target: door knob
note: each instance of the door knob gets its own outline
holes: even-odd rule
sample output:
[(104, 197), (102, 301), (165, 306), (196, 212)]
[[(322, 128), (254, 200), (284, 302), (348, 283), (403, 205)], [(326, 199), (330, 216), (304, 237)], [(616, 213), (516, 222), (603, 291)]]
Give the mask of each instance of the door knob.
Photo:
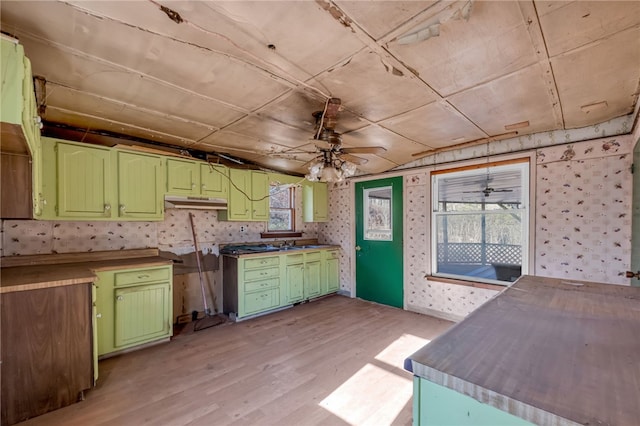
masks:
[(627, 279), (628, 278), (633, 278), (640, 279), (640, 271), (633, 273), (635, 272), (630, 271), (626, 271), (625, 275)]
[(355, 246), (355, 250), (357, 251), (361, 251), (361, 247), (359, 246)]

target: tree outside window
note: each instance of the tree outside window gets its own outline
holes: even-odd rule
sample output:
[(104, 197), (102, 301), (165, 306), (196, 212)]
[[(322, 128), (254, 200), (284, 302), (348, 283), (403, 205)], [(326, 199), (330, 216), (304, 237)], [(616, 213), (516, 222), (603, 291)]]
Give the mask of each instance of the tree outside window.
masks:
[(276, 232), (295, 231), (294, 187), (289, 187), (283, 188), (283, 187), (276, 185), (270, 185), (270, 216), (267, 228), (269, 232)]

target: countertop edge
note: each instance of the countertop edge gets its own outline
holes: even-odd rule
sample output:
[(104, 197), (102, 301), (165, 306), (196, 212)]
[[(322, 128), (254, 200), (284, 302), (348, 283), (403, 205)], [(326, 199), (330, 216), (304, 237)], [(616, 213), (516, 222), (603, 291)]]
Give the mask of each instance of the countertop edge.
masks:
[(26, 291), (89, 283), (94, 282), (97, 278), (96, 272), (123, 269), (133, 269), (163, 266), (174, 266), (171, 260), (153, 256), (155, 257), (148, 257), (102, 260), (69, 263), (34, 265), (16, 266), (0, 268), (0, 279), (2, 283), (0, 287), (0, 294), (12, 293)]
[(246, 258), (266, 256), (273, 256), (277, 255), (302, 253), (314, 251), (330, 250), (334, 250), (341, 249), (341, 246), (337, 245), (323, 245), (322, 247), (306, 248), (298, 248), (286, 250), (277, 250), (242, 254), (222, 253), (220, 255), (235, 258)]
[(562, 417), (483, 387), (458, 378), (449, 374), (445, 373), (424, 365), (414, 360), (411, 360), (414, 375), (436, 384), (450, 389), (472, 398), (482, 403), (486, 404), (535, 424), (542, 424), (552, 426), (580, 426), (580, 424), (568, 419)]

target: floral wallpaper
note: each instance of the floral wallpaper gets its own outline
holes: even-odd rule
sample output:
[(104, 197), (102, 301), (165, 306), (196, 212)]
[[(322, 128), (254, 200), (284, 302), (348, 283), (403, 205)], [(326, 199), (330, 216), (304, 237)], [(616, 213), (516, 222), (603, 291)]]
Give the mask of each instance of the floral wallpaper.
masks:
[[(1, 247), (3, 256), (63, 253), (150, 248), (157, 248), (179, 254), (193, 252), (194, 248), (189, 219), (189, 210), (167, 210), (165, 214), (165, 220), (161, 222), (82, 222), (60, 221), (10, 220), (2, 221)], [(218, 254), (219, 244), (242, 242), (262, 242), (274, 239), (260, 239), (260, 233), (266, 231), (265, 222), (235, 222), (217, 221), (217, 211), (193, 210), (194, 220), (199, 245), (203, 252)], [(318, 239), (318, 223), (303, 223), (302, 218), (302, 199), (301, 188), (296, 190), (296, 222), (298, 230), (303, 232), (303, 239)]]
[(631, 247), (631, 217), (632, 183), (630, 169), (633, 160), (631, 137), (625, 136), (537, 150), (537, 197), (535, 275), (629, 285), (629, 281), (623, 274), (629, 267)]
[(351, 229), (352, 216), (353, 214), (350, 208), (352, 185), (350, 181), (329, 184), (328, 192), (329, 196), (329, 221), (325, 223), (320, 223), (318, 227), (318, 239), (320, 243), (340, 245), (342, 247), (340, 259), (340, 282), (341, 290), (345, 292), (350, 292), (352, 288), (351, 280), (351, 258), (349, 254), (354, 251), (354, 246)]

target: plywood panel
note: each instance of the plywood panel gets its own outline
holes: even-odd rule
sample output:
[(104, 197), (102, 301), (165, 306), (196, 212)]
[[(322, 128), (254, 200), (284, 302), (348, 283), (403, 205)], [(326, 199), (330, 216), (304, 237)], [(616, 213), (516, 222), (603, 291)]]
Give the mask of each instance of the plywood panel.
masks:
[(373, 6), (371, 2), (363, 1), (338, 0), (334, 2), (344, 11), (365, 31), (373, 38), (377, 40), (389, 32), (407, 21), (417, 14), (437, 3), (436, 1), (376, 1)]
[[(388, 150), (384, 153), (377, 156), (397, 164), (403, 164), (411, 161), (415, 158), (411, 154), (429, 149), (430, 147), (424, 145), (405, 138), (395, 133), (381, 127), (375, 126), (370, 126), (356, 132), (343, 135), (343, 147), (357, 147), (382, 146)], [(354, 154), (364, 158), (369, 158), (370, 155), (362, 154)]]
[(53, 107), (48, 107), (45, 115), (42, 119), (55, 123), (60, 123), (84, 129), (99, 130), (103, 130), (115, 133), (125, 134), (136, 137), (159, 142), (172, 144), (185, 147), (194, 143), (195, 141), (173, 134), (168, 134), (159, 132), (153, 129), (148, 129), (140, 128), (135, 126), (108, 120), (98, 117), (80, 114), (74, 112)]
[[(609, 38), (563, 55), (556, 57), (551, 60), (563, 109), (566, 127), (570, 128), (586, 126), (592, 123), (599, 123), (632, 112), (638, 96), (638, 83), (640, 79), (640, 26), (621, 32)], [(586, 112), (580, 107), (604, 101), (608, 103), (606, 107)]]
[(137, 126), (168, 134), (172, 134), (189, 139), (197, 140), (206, 136), (217, 129), (215, 127), (193, 121), (188, 121), (162, 112), (140, 109), (133, 105), (124, 104), (108, 99), (58, 86), (51, 90), (48, 99), (49, 105), (53, 107), (95, 116), (104, 119)]
[[(440, 26), (440, 35), (421, 42), (403, 45), (393, 42), (389, 43), (389, 50), (401, 60), (417, 70), (421, 78), (444, 97), (480, 83), (514, 71), (537, 61), (536, 53), (532, 45), (524, 20), (516, 2), (475, 2), (469, 20), (450, 20)], [(420, 28), (419, 24), (415, 29), (407, 32), (409, 34)]]
[(445, 102), (435, 102), (402, 115), (381, 122), (382, 126), (417, 142), (434, 148), (448, 146), (482, 138), (487, 136)]
[[(364, 44), (360, 41), (349, 27), (344, 25), (321, 7), (320, 2), (300, 1), (296, 2), (221, 2), (216, 4), (217, 10), (233, 19), (242, 18), (241, 26), (261, 35), (265, 45), (274, 44), (277, 54), (296, 64), (299, 68), (310, 74), (314, 75), (349, 57), (364, 47)], [(317, 40), (318, 35), (322, 35), (322, 41)]]
[(427, 104), (435, 100), (436, 96), (421, 82), (412, 74), (394, 68), (377, 53), (370, 50), (364, 50), (355, 56), (349, 61), (317, 77), (320, 87), (326, 87), (337, 97), (342, 99), (343, 105), (370, 120), (375, 122)]
[[(540, 23), (544, 36), (549, 55), (554, 56), (611, 35), (640, 23), (640, 2), (634, 1), (576, 1), (568, 3), (557, 2), (536, 2)], [(554, 5), (554, 9), (549, 8), (548, 5)]]
[(562, 123), (556, 123), (553, 113), (552, 102), (544, 82), (545, 75), (543, 69), (538, 63), (510, 75), (470, 89), (452, 96), (448, 99), (450, 103), (488, 134), (492, 136), (502, 134), (509, 131), (505, 126), (528, 121), (530, 125), (516, 130), (529, 133), (538, 132), (561, 128)]
[(241, 135), (246, 135), (265, 142), (283, 145), (293, 147), (308, 143), (308, 140), (313, 137), (313, 131), (304, 130), (287, 125), (258, 116), (249, 116), (227, 127), (225, 130)]

